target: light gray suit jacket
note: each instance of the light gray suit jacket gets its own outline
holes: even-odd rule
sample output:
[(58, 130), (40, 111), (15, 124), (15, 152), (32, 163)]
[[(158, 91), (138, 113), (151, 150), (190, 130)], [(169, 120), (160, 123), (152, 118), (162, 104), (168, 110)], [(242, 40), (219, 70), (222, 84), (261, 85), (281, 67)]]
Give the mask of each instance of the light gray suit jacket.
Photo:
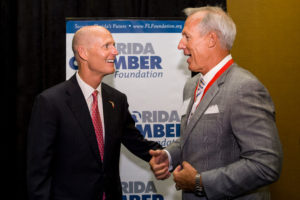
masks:
[[(211, 200), (220, 199), (270, 199), (270, 194), (268, 188), (263, 186), (270, 184), (278, 179), (281, 171), (282, 155), (282, 150), (275, 122), (275, 112), (273, 103), (267, 89), (249, 72), (240, 68), (235, 62), (217, 79), (204, 96), (193, 116), (187, 125), (187, 118), (192, 108), (194, 91), (200, 76), (199, 74), (189, 80), (186, 84), (184, 90), (184, 100), (191, 99), (185, 114), (183, 114), (181, 121), (181, 138), (166, 148), (169, 152), (172, 158), (173, 167), (175, 167), (185, 161), (189, 162), (201, 175), (204, 188), (206, 193), (206, 197), (198, 197), (194, 193), (183, 192), (183, 199), (187, 200), (200, 199), (207, 199)], [(212, 113), (207, 113), (208, 108), (214, 106)]]

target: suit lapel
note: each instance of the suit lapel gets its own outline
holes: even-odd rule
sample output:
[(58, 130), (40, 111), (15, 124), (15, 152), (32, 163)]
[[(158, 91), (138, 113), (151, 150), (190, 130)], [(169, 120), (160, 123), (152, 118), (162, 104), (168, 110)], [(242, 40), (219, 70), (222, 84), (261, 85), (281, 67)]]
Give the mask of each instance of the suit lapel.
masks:
[(113, 145), (110, 145), (112, 141), (112, 133), (114, 133), (113, 128), (115, 127), (112, 119), (114, 119), (115, 118), (114, 113), (115, 115), (115, 110), (114, 105), (115, 107), (115, 102), (112, 98), (112, 96), (107, 88), (103, 82), (102, 85), (102, 95), (103, 111), (104, 119), (105, 133), (105, 137), (104, 156), (104, 161), (105, 161), (107, 156), (109, 155), (106, 153), (111, 151), (109, 148)]
[(82, 92), (80, 88), (76, 79), (75, 75), (68, 81), (67, 94), (69, 97), (67, 101), (67, 104), (70, 108), (78, 122), (81, 128), (83, 133), (87, 138), (90, 145), (91, 149), (100, 165), (102, 165), (101, 162), (100, 152), (99, 151), (94, 129), (92, 121), (88, 107)]
[[(204, 112), (206, 110), (214, 96), (218, 93), (219, 88), (217, 84), (215, 82), (207, 92), (201, 101), (197, 109), (194, 114), (191, 118), (189, 122), (184, 131), (185, 132), (182, 145), (183, 147), (193, 129), (197, 123), (200, 119)], [(187, 117), (188, 119), (188, 116)]]
[[(230, 68), (225, 71), (207, 91), (205, 95), (201, 101), (197, 109), (194, 114), (194, 115), (190, 120), (189, 124), (183, 129), (185, 134), (183, 134), (184, 136), (182, 140), (182, 145), (183, 147), (195, 126), (201, 118), (213, 99), (217, 94), (219, 92), (220, 86), (224, 83), (227, 73), (231, 70), (232, 66)], [(193, 100), (191, 104), (189, 107), (189, 112), (187, 113), (189, 114), (191, 110), (193, 104)], [(188, 115), (187, 115), (186, 120), (188, 117)]]
[[(182, 128), (180, 129), (185, 130), (187, 126), (188, 117), (191, 111), (192, 106), (194, 102), (193, 99), (191, 99), (188, 106), (187, 111), (187, 113), (185, 113), (185, 116), (182, 120)], [(184, 138), (184, 135), (183, 136)]]
[(184, 94), (184, 98), (187, 98), (184, 100), (188, 100), (186, 99), (190, 98), (190, 101), (188, 106), (187, 111), (185, 114), (185, 117), (183, 117), (182, 122), (182, 128), (180, 129), (184, 130), (186, 129), (188, 117), (190, 113), (194, 102), (193, 97), (194, 99), (194, 92), (198, 83), (198, 82), (200, 74), (196, 75), (198, 78), (194, 77), (196, 78), (195, 81), (190, 85), (192, 86), (188, 86), (188, 90), (186, 94)]

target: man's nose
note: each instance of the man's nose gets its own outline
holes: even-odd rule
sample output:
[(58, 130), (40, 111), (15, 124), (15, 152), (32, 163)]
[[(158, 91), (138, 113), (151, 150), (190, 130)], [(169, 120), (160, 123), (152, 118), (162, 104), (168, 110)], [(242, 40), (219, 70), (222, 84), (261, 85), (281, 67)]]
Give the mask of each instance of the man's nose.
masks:
[(186, 47), (184, 41), (183, 43), (183, 39), (181, 39), (179, 43), (177, 48), (180, 50), (184, 49)]
[(115, 48), (117, 47), (113, 47), (112, 53), (115, 55), (118, 55), (119, 54), (117, 49)]

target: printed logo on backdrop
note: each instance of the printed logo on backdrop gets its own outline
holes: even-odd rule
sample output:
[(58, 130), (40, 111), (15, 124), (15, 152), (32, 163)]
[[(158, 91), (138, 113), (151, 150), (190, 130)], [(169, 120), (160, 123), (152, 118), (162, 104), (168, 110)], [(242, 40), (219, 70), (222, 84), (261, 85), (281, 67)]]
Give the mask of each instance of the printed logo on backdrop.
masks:
[(114, 76), (116, 78), (163, 78), (162, 65), (162, 58), (155, 54), (155, 50), (153, 45), (151, 42), (143, 43), (135, 43), (116, 43), (116, 47), (119, 53), (119, 54), (116, 58), (115, 62), (115, 66), (116, 70)]
[[(116, 43), (116, 47), (119, 53), (115, 61), (115, 66), (116, 70), (114, 76), (117, 79), (153, 79), (162, 78), (164, 75), (163, 68), (165, 67), (162, 65), (163, 61), (162, 57), (156, 54), (156, 49), (154, 45), (150, 42), (139, 43), (141, 42), (124, 42)], [(84, 26), (89, 25), (97, 25), (102, 26), (106, 28), (112, 33), (181, 33), (183, 27), (184, 21), (177, 21), (149, 20), (145, 21), (141, 20), (137, 20), (125, 21), (127, 20), (116, 21), (112, 20), (108, 21), (103, 21), (67, 21), (67, 33), (75, 33), (79, 29)], [(74, 57), (72, 55), (68, 62), (70, 68), (74, 70), (78, 70), (78, 66), (76, 62)]]
[(177, 110), (166, 111), (164, 110), (146, 110), (142, 111), (133, 111), (132, 116), (136, 123), (136, 127), (141, 133), (144, 137), (148, 139), (157, 141), (159, 143), (164, 147), (168, 146), (170, 144), (180, 137), (180, 118)]
[(122, 200), (164, 200), (164, 199), (163, 195), (159, 194), (157, 194), (157, 190), (153, 181), (130, 181), (126, 182), (122, 182), (122, 191), (123, 193)]

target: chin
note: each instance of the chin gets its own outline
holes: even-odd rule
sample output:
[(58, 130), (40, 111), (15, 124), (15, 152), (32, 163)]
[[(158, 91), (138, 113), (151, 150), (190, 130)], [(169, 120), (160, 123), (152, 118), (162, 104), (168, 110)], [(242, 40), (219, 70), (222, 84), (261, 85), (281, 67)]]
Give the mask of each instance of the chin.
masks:
[(201, 73), (202, 70), (200, 69), (202, 68), (196, 65), (193, 65), (189, 64), (188, 69), (193, 72), (200, 73)]
[(104, 72), (101, 72), (105, 75), (104, 76), (112, 74), (116, 71), (114, 69), (109, 71), (108, 70)]
[(108, 74), (112, 74), (116, 71), (115, 70), (116, 69), (111, 70)]
[(192, 67), (194, 66), (189, 65), (188, 68), (189, 70), (194, 72), (196, 70)]
[(115, 70), (114, 66), (111, 66), (108, 68), (107, 69), (108, 74), (111, 74), (115, 72)]

